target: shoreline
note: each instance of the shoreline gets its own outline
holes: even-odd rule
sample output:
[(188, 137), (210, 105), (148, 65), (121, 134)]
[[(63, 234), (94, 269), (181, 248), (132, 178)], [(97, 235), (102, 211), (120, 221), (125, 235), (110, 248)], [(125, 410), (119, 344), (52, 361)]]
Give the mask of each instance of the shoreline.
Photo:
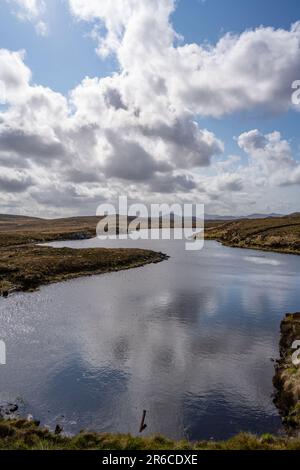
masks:
[(246, 250), (250, 250), (263, 252), (268, 253), (274, 253), (286, 255), (300, 256), (300, 252), (287, 249), (281, 249), (262, 247), (255, 245), (245, 245), (231, 244), (230, 242), (226, 242), (221, 239), (215, 238), (210, 238), (205, 237), (206, 242), (207, 241), (215, 241), (221, 244), (222, 246), (232, 248), (237, 248)]
[(129, 434), (105, 433), (100, 433), (87, 431), (83, 431), (73, 436), (67, 436), (63, 434), (63, 429), (58, 425), (54, 433), (40, 426), (39, 421), (20, 419), (6, 419), (0, 418), (0, 450), (62, 450), (96, 450), (100, 451), (107, 450), (197, 450), (209, 451), (216, 450), (222, 451), (227, 450), (300, 450), (300, 438), (282, 437), (265, 434), (261, 436), (257, 436), (246, 433), (241, 433), (227, 440), (219, 441), (214, 440), (193, 442), (186, 440), (177, 441), (171, 440), (161, 435), (156, 435), (148, 437), (134, 436)]
[[(227, 247), (244, 249), (293, 255), (300, 256), (300, 214), (294, 214), (284, 217), (261, 219), (244, 219), (224, 222), (210, 221), (206, 223), (204, 234), (206, 240), (215, 240)], [(202, 235), (198, 233), (198, 238)]]
[[(13, 293), (22, 292), (32, 292), (38, 290), (40, 287), (84, 277), (94, 276), (138, 268), (151, 264), (156, 264), (170, 259), (166, 254), (149, 250), (131, 249), (106, 249), (102, 248), (88, 249), (53, 248), (47, 247), (39, 247), (35, 246), (31, 247), (25, 246), (20, 249), (10, 262), (9, 267), (6, 267), (5, 280), (0, 283), (0, 295), (6, 298)], [(3, 251), (0, 249), (3, 263)], [(10, 247), (10, 257), (12, 250)]]

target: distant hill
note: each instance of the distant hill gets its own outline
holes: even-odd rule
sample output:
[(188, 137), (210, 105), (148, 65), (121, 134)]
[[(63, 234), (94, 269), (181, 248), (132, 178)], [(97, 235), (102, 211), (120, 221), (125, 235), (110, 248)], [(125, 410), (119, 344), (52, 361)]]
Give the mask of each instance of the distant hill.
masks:
[(277, 218), (284, 217), (284, 215), (282, 214), (272, 213), (270, 214), (252, 214), (248, 216), (244, 217), (240, 217), (242, 218), (253, 219), (258, 219), (273, 218)]
[(205, 215), (205, 219), (208, 220), (220, 220), (229, 221), (233, 220), (250, 219), (257, 219), (274, 218), (285, 217), (281, 214), (272, 213), (270, 214), (261, 214), (257, 213), (259, 214), (252, 214), (245, 216), (223, 216), (207, 214)]
[(34, 217), (19, 215), (1, 214), (0, 215), (0, 222), (12, 222), (17, 221), (15, 222), (22, 221), (41, 220), (43, 220), (35, 217)]
[(225, 220), (223, 221), (237, 220), (238, 218), (239, 217), (229, 216), (222, 216), (211, 214), (205, 214), (205, 220), (212, 220), (210, 221), (217, 220)]
[[(0, 214), (0, 227), (1, 231), (8, 231), (35, 230), (46, 232), (50, 230), (51, 232), (62, 229), (71, 231), (78, 230), (91, 230), (93, 226), (95, 228), (101, 217), (93, 216), (82, 216), (65, 218), (51, 219), (47, 219), (18, 215)], [(273, 213), (269, 214), (253, 214), (246, 216), (224, 216), (209, 214), (204, 215), (207, 222), (232, 222), (241, 220), (256, 220), (286, 218), (290, 218), (294, 219), (300, 217), (300, 212), (285, 216)], [(152, 228), (162, 227), (171, 220), (171, 227), (182, 227), (182, 218), (172, 212), (170, 215), (165, 214), (156, 220), (152, 220)], [(119, 220), (120, 229), (126, 229), (127, 223), (133, 221), (135, 217), (130, 217), (126, 220), (126, 216), (121, 216)], [(201, 220), (192, 217), (192, 226), (201, 226)], [(147, 228), (149, 222), (145, 219), (140, 219), (141, 223), (141, 228)], [(187, 217), (186, 222), (191, 220)]]

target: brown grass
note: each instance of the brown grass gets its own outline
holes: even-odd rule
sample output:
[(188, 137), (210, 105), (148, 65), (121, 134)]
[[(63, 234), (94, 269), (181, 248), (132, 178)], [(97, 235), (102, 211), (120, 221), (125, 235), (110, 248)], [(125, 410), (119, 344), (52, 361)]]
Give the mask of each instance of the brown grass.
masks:
[(235, 247), (257, 249), (267, 251), (271, 251), (294, 254), (300, 254), (300, 215), (297, 214), (289, 216), (276, 218), (258, 219), (247, 219), (215, 224), (211, 223), (206, 229), (205, 233), (206, 239), (215, 239), (226, 245)]

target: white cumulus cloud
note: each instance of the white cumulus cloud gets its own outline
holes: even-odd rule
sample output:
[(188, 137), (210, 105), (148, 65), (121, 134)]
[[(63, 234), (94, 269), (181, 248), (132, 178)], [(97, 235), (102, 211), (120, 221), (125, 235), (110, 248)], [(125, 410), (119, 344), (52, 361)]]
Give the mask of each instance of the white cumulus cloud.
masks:
[[(71, 13), (76, 20), (90, 23), (98, 54), (104, 57), (113, 53), (118, 62), (118, 70), (108, 77), (86, 77), (66, 96), (34, 83), (23, 51), (15, 52), (0, 48), (0, 81), (6, 86), (7, 106), (0, 110), (0, 159), (1, 173), (7, 167), (7, 173), (0, 181), (0, 193), (9, 208), (17, 203), (12, 191), (23, 192), (22, 202), (29, 208), (42, 211), (69, 210), (87, 212), (95, 210), (98, 201), (113, 200), (122, 192), (135, 199), (149, 200), (162, 194), (165, 200), (196, 198), (221, 210), (236, 207), (251, 207), (254, 191), (300, 183), (299, 165), (292, 153), (290, 144), (277, 132), (265, 135), (256, 129), (245, 133), (237, 139), (238, 147), (248, 155), (249, 163), (244, 165), (239, 155), (226, 157), (224, 143), (214, 133), (200, 125), (199, 117), (220, 117), (240, 111), (277, 114), (291, 108), (291, 83), (300, 76), (300, 23), (296, 23), (288, 30), (260, 27), (238, 35), (226, 34), (215, 44), (185, 44), (174, 29), (170, 19), (177, 3), (172, 0), (68, 0)], [(16, 12), (43, 32), (46, 2), (13, 0)]]

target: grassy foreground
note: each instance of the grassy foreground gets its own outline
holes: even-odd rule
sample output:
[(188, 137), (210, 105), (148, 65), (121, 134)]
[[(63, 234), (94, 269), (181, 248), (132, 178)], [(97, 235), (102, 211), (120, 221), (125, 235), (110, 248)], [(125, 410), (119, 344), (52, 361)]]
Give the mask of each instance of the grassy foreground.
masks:
[(280, 360), (277, 362), (276, 371), (273, 382), (277, 392), (275, 402), (283, 418), (283, 421), (288, 430), (300, 432), (300, 366), (294, 364), (292, 359), (296, 349), (292, 348), (294, 341), (300, 341), (300, 312), (293, 314), (287, 314), (281, 324), (280, 355)]
[(68, 437), (61, 435), (57, 435), (39, 427), (38, 423), (21, 420), (10, 420), (6, 421), (0, 420), (0, 450), (117, 450), (300, 450), (300, 439), (274, 437), (270, 435), (265, 435), (258, 437), (248, 434), (240, 434), (227, 441), (206, 441), (194, 443), (186, 441), (181, 441), (177, 442), (169, 440), (161, 436), (155, 436), (147, 438), (137, 437), (129, 435), (107, 434), (102, 434), (83, 432), (73, 437)]
[(112, 272), (141, 266), (152, 263), (157, 263), (168, 258), (163, 254), (148, 250), (132, 249), (107, 249), (101, 248), (85, 249), (54, 248), (36, 245), (40, 243), (60, 240), (85, 239), (96, 236), (96, 226), (100, 219), (95, 217), (86, 217), (70, 219), (46, 220), (18, 217), (0, 216), (0, 294), (7, 296), (10, 292), (34, 290), (40, 286), (55, 282), (58, 282), (82, 276)]
[(290, 254), (300, 254), (300, 213), (296, 213), (283, 217), (259, 219), (241, 219), (223, 223), (217, 222), (211, 222), (207, 223), (205, 233), (205, 238), (218, 240), (224, 245), (228, 246), (278, 252)]

